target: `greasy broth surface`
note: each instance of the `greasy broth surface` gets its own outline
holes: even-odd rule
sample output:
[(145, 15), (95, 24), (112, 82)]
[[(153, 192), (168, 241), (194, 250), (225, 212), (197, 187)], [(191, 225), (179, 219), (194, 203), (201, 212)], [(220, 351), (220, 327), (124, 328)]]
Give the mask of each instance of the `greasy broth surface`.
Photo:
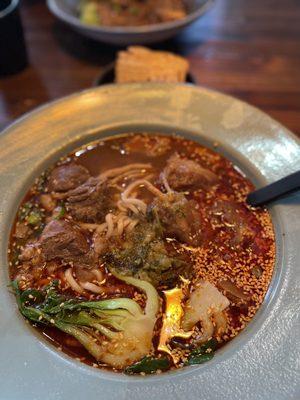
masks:
[[(180, 250), (190, 258), (197, 279), (207, 280), (216, 286), (225, 293), (218, 285), (220, 281), (231, 279), (249, 298), (244, 302), (239, 302), (229, 296), (231, 303), (226, 312), (229, 323), (229, 327), (220, 345), (224, 344), (242, 330), (255, 314), (265, 295), (273, 272), (275, 250), (273, 229), (268, 212), (262, 208), (254, 209), (247, 206), (245, 202), (246, 195), (254, 188), (251, 182), (240, 173), (229, 160), (195, 142), (175, 136), (169, 137), (169, 148), (161, 154), (153, 156), (147, 151), (130, 151), (126, 145), (133, 135), (125, 135), (106, 139), (84, 146), (60, 161), (61, 162), (71, 159), (84, 166), (90, 171), (91, 175), (96, 176), (108, 169), (122, 166), (132, 163), (151, 163), (155, 170), (155, 178), (153, 182), (158, 188), (163, 189), (158, 177), (170, 156), (176, 152), (181, 156), (197, 161), (200, 165), (215, 173), (219, 178), (219, 182), (210, 190), (189, 190), (186, 194), (186, 198), (195, 200), (199, 205), (199, 216), (204, 233), (205, 240), (202, 246), (193, 250), (187, 247)], [(91, 365), (98, 366), (92, 356), (73, 338), (61, 332), (55, 328), (39, 326), (38, 328), (45, 337), (66, 353)], [(215, 203), (221, 200), (227, 200), (231, 202), (239, 215), (255, 236), (250, 240), (245, 240), (237, 246), (232, 245), (236, 233), (233, 226), (219, 212), (213, 213)], [(22, 265), (16, 258), (18, 244), (15, 239), (15, 225), (12, 230), (9, 255), (11, 279), (15, 279)], [(48, 278), (48, 274), (45, 270), (35, 284), (37, 288), (41, 288)], [(30, 189), (22, 204), (36, 198), (36, 190)], [(132, 288), (125, 289), (121, 294), (128, 297), (132, 296)], [(102, 295), (87, 295), (82, 296), (91, 299), (100, 299)], [(62, 280), (62, 274), (58, 271), (54, 277)], [(66, 289), (66, 293), (77, 296), (71, 289)], [(151, 196), (144, 194), (144, 198), (150, 201)], [(158, 342), (155, 336), (154, 343)]]

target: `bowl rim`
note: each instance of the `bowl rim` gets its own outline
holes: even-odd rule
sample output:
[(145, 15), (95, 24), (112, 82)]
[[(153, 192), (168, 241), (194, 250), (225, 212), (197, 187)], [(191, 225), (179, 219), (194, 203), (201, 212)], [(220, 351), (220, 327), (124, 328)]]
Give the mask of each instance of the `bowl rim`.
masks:
[(164, 31), (181, 28), (193, 22), (209, 10), (212, 6), (215, 0), (203, 0), (203, 3), (194, 11), (186, 15), (184, 18), (169, 22), (164, 22), (156, 24), (137, 26), (123, 27), (99, 26), (89, 25), (81, 22), (78, 17), (71, 15), (63, 10), (58, 4), (57, 0), (47, 0), (47, 5), (50, 11), (59, 19), (79, 29), (85, 29), (96, 34), (101, 33), (116, 35), (125, 34), (145, 34)]
[(0, 18), (3, 18), (15, 10), (19, 5), (19, 0), (11, 0), (11, 2), (7, 7), (0, 11)]
[[(26, 326), (21, 316), (15, 312), (16, 305), (6, 286), (6, 271), (0, 269), (0, 309), (7, 303), (9, 310), (3, 309), (4, 319), (0, 320), (0, 330), (4, 334), (0, 349), (4, 354), (12, 349), (7, 344), (14, 344), (14, 351), (18, 353), (18, 347), (25, 343), (15, 360), (8, 352), (6, 357), (11, 357), (11, 370), (3, 363), (4, 374), (0, 376), (3, 381), (4, 392), (17, 398), (24, 398), (29, 394), (39, 400), (44, 397), (32, 393), (51, 384), (56, 379), (54, 388), (47, 398), (51, 400), (70, 398), (70, 388), (63, 378), (72, 378), (72, 390), (79, 390), (87, 382), (85, 389), (91, 393), (91, 400), (102, 398), (112, 400), (117, 398), (138, 400), (147, 395), (149, 400), (156, 400), (158, 396), (164, 395), (165, 399), (180, 398), (188, 392), (191, 399), (205, 398), (212, 400), (221, 396), (218, 387), (222, 386), (224, 400), (240, 400), (241, 389), (245, 390), (245, 398), (253, 400), (269, 398), (273, 393), (276, 400), (286, 399), (285, 394), (295, 394), (295, 384), (300, 383), (296, 368), (300, 349), (294, 346), (294, 337), (290, 342), (290, 331), (298, 321), (291, 319), (299, 309), (298, 305), (300, 276), (295, 264), (300, 258), (300, 251), (297, 240), (300, 229), (299, 207), (295, 203), (274, 205), (278, 217), (278, 233), (282, 263), (274, 287), (267, 304), (262, 304), (250, 327), (235, 338), (230, 347), (219, 353), (214, 361), (178, 373), (146, 377), (148, 378), (109, 376), (54, 351), (39, 340), (26, 329), (18, 330), (21, 325)], [(51, 158), (56, 157), (76, 142), (83, 140), (87, 143), (91, 137), (126, 126), (126, 130), (136, 125), (158, 125), (164, 129), (194, 133), (204, 138), (210, 137), (209, 130), (203, 129), (200, 103), (209, 109), (213, 103), (222, 117), (215, 129), (217, 136), (227, 133), (220, 141), (238, 151), (241, 156), (253, 154), (253, 147), (243, 147), (247, 132), (253, 133), (255, 141), (270, 137), (261, 150), (268, 150), (270, 145), (281, 145), (273, 148), (288, 170), (296, 166), (300, 156), (299, 139), (281, 125), (256, 108), (232, 97), (206, 88), (183, 84), (147, 84), (107, 85), (101, 88), (88, 89), (44, 105), (20, 118), (3, 132), (0, 138), (4, 142), (1, 151), (7, 159), (11, 151), (18, 151), (18, 141), (11, 147), (6, 145), (22, 133), (26, 139), (34, 138), (32, 128), (39, 131), (44, 126), (37, 123), (41, 116), (48, 112), (44, 122), (49, 127), (49, 116), (59, 120), (66, 114), (71, 114), (72, 120), (71, 134), (62, 136), (56, 130), (66, 132), (66, 126), (51, 124), (55, 137), (60, 143), (47, 144), (47, 152), (41, 153), (48, 136), (39, 137), (39, 141), (32, 140), (34, 148), (23, 158), (15, 159), (19, 163), (6, 176), (6, 185), (11, 188), (14, 184), (23, 189)], [(133, 107), (130, 98), (139, 105), (141, 98), (158, 101), (172, 107), (172, 113), (164, 113), (167, 119), (161, 118), (161, 108), (152, 103), (156, 113), (142, 117), (134, 111), (134, 116), (128, 115), (128, 107)], [(263, 158), (249, 159), (251, 165), (262, 163), (262, 169), (256, 170), (260, 183), (273, 179), (277, 172), (281, 176), (285, 171), (277, 160), (271, 158), (271, 165), (264, 171), (266, 153)], [(0, 226), (8, 222), (11, 227), (12, 210), (17, 198), (10, 202), (10, 198), (4, 190), (0, 203)], [(245, 111), (243, 118), (251, 126), (239, 133), (243, 125), (232, 125), (232, 118), (226, 119), (230, 126), (224, 126), (223, 116), (231, 116), (233, 111), (238, 114), (240, 108)], [(80, 115), (81, 127), (78, 131), (71, 105), (81, 112), (92, 108), (96, 121), (91, 120), (91, 115)], [(14, 308), (14, 316), (9, 321), (17, 332), (17, 338), (4, 326), (6, 314)], [(108, 111), (112, 103), (117, 103), (116, 114), (123, 114), (121, 120), (114, 118), (108, 112), (99, 113), (99, 106)], [(41, 377), (33, 386), (27, 387), (27, 378), (30, 371)], [(264, 368), (269, 356), (277, 365)], [(26, 389), (25, 397), (16, 397), (19, 388)], [(4, 385), (5, 378), (14, 379), (14, 386)], [(23, 367), (24, 355), (28, 355), (27, 371)], [(191, 111), (192, 94), (198, 106)], [(215, 109), (213, 115), (209, 112), (209, 118), (215, 126)], [(6, 249), (6, 237), (0, 237), (0, 249), (2, 241)], [(9, 167), (3, 162), (3, 171), (7, 172)], [(20, 180), (19, 171), (27, 177)], [(19, 374), (12, 368), (23, 368)], [(25, 166), (34, 164), (32, 171)], [(275, 311), (280, 313), (281, 318), (276, 318)], [(237, 134), (239, 140), (232, 143)], [(282, 350), (283, 360), (278, 352)], [(240, 365), (246, 368), (240, 372)], [(224, 127), (220, 132), (219, 123)], [(5, 212), (1, 213), (1, 203)], [(48, 368), (37, 367), (42, 364)], [(43, 380), (45, 372), (49, 373)], [(290, 158), (295, 154), (297, 159)], [(34, 160), (35, 152), (38, 159)], [(253, 122), (253, 112), (256, 116)], [(16, 192), (16, 186), (11, 193)], [(267, 345), (263, 340), (268, 339)], [(127, 91), (129, 100), (125, 95)]]

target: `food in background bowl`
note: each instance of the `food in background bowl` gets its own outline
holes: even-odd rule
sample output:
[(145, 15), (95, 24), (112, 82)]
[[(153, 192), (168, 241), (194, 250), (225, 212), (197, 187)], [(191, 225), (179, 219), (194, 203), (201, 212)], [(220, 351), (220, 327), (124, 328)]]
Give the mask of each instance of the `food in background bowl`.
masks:
[(182, 0), (142, 0), (83, 0), (80, 4), (79, 14), (82, 22), (92, 25), (115, 26), (137, 26), (154, 24), (173, 21), (184, 18), (186, 15), (186, 10)]
[(12, 232), (9, 253), (12, 283), (21, 313), (65, 352), (91, 365), (130, 373), (154, 373), (202, 363), (211, 359), (215, 350), (237, 335), (253, 317), (263, 300), (272, 276), (275, 253), (274, 235), (270, 216), (264, 208), (254, 209), (245, 204), (246, 196), (254, 186), (224, 157), (192, 141), (175, 136), (128, 134), (92, 143), (68, 155), (42, 174), (30, 189), (19, 208)]
[(160, 23), (155, 23), (143, 25), (110, 25), (98, 24), (98, 17), (95, 22), (94, 17), (98, 15), (95, 11), (96, 7), (92, 6), (90, 10), (86, 8), (88, 22), (84, 22), (80, 19), (81, 11), (80, 0), (47, 0), (48, 7), (53, 14), (58, 18), (80, 33), (90, 38), (103, 42), (125, 46), (125, 45), (153, 43), (168, 39), (176, 35), (204, 14), (213, 4), (213, 0), (189, 0), (183, 3), (186, 5), (185, 16), (182, 18)]

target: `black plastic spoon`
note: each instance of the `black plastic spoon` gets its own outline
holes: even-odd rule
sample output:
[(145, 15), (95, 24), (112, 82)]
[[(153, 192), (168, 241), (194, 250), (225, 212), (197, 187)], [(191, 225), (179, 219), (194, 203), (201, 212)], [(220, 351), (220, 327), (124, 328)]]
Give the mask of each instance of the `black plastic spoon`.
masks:
[(266, 204), (279, 198), (293, 191), (300, 189), (300, 170), (270, 184), (252, 192), (247, 196), (247, 203), (252, 206), (258, 206)]

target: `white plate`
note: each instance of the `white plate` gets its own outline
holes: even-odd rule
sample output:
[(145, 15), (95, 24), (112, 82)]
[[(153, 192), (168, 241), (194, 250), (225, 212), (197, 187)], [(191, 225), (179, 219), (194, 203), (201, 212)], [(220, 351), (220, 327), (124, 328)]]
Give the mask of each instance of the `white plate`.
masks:
[(59, 352), (35, 332), (18, 313), (14, 298), (8, 291), (8, 274), (6, 253), (10, 228), (19, 202), (37, 175), (59, 157), (79, 145), (109, 134), (141, 130), (146, 131), (177, 132), (208, 145), (215, 141), (219, 142), (222, 153), (239, 165), (257, 185), (273, 181), (300, 168), (300, 147), (298, 139), (282, 126), (255, 108), (225, 95), (192, 86), (161, 84), (106, 86), (76, 94), (42, 107), (20, 119), (0, 136), (0, 166), (1, 184), (0, 213), (0, 255), (1, 259), (0, 284), (0, 400), (50, 400), (87, 399), (92, 400), (183, 399), (230, 400), (300, 399), (300, 323), (300, 195), (295, 194), (270, 208), (276, 233), (277, 256), (274, 276), (267, 297), (254, 319), (242, 333), (219, 351), (213, 360), (205, 364), (158, 376), (142, 377), (129, 377), (91, 368)]

